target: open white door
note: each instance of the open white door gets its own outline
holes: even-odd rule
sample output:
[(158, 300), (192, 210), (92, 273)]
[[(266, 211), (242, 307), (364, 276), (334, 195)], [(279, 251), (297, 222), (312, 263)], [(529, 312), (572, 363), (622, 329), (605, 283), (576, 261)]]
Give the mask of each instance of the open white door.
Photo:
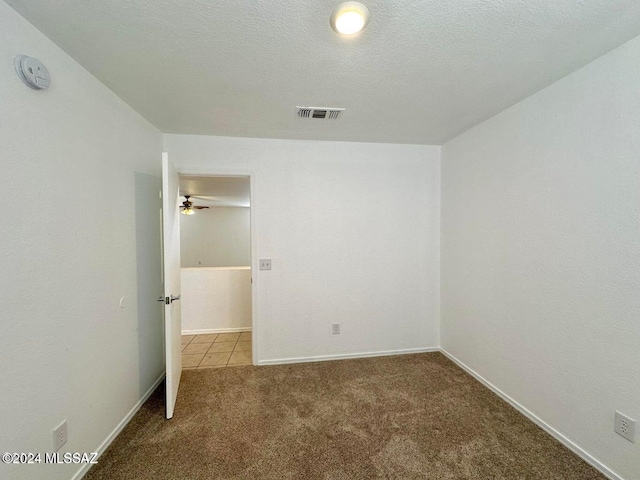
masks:
[(166, 418), (170, 420), (173, 416), (181, 375), (182, 366), (181, 361), (181, 306), (179, 301), (181, 293), (180, 271), (181, 265), (180, 256), (179, 179), (178, 172), (169, 161), (167, 153), (162, 153), (162, 197), (163, 259), (163, 280), (165, 336), (166, 376)]

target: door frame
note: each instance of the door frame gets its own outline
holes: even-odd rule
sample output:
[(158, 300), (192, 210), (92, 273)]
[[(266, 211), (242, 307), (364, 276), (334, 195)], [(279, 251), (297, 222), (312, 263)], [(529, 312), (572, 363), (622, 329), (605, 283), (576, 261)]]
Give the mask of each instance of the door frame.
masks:
[(252, 365), (257, 366), (259, 357), (258, 353), (260, 349), (259, 339), (258, 304), (258, 269), (259, 263), (258, 259), (257, 224), (257, 216), (255, 207), (256, 201), (256, 170), (244, 169), (188, 168), (184, 169), (176, 167), (180, 176), (221, 177), (245, 177), (249, 178), (250, 190), (250, 242), (251, 264), (251, 299), (252, 357)]

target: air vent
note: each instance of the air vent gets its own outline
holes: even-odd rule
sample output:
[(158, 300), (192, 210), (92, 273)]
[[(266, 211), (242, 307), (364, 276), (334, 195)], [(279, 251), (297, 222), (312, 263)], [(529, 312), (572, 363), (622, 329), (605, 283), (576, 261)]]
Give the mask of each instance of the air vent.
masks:
[(310, 119), (330, 119), (334, 120), (339, 118), (341, 112), (343, 112), (346, 108), (322, 107), (303, 107), (297, 106), (297, 114), (299, 118)]

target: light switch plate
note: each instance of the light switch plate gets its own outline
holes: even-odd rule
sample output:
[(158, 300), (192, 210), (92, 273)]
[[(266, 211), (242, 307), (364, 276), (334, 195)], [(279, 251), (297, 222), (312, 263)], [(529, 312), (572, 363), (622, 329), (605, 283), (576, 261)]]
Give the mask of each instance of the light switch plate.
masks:
[(259, 269), (262, 270), (271, 270), (271, 259), (260, 259), (259, 262)]

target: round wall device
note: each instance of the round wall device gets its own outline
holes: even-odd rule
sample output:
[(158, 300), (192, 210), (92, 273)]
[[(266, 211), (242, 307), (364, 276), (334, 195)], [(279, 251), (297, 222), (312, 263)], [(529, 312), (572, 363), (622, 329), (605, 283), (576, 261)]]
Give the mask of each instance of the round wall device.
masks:
[(50, 76), (48, 71), (44, 64), (37, 59), (23, 55), (18, 55), (15, 59), (15, 70), (22, 81), (31, 88), (37, 90), (49, 88), (50, 83)]

